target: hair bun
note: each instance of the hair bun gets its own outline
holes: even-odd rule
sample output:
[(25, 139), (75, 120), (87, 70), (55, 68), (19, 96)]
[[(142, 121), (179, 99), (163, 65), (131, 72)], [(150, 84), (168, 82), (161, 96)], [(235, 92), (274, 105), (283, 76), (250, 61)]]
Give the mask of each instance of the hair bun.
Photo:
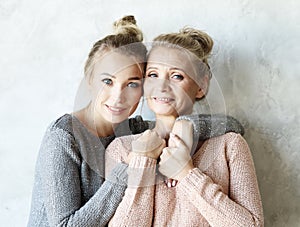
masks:
[(136, 25), (136, 21), (134, 17), (135, 16), (130, 15), (129, 16), (125, 16), (122, 18), (114, 22), (114, 23), (115, 28), (122, 26), (126, 26), (130, 24), (135, 25)]
[(134, 36), (139, 40), (137, 41), (143, 41), (143, 36), (142, 32), (138, 27), (136, 24), (136, 20), (135, 20), (134, 16), (130, 15), (126, 16), (124, 16), (124, 17), (114, 22), (113, 27), (114, 25), (114, 32), (116, 35), (120, 34)]
[(212, 38), (206, 33), (202, 31), (192, 28), (184, 28), (180, 30), (180, 34), (181, 33), (188, 36), (192, 38), (200, 44), (205, 54), (205, 56), (208, 56), (212, 50), (214, 44)]

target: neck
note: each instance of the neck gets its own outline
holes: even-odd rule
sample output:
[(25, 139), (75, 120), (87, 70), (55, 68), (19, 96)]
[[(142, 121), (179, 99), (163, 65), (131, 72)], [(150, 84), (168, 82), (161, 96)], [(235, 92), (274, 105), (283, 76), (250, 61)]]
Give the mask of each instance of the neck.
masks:
[(154, 130), (157, 132), (160, 137), (167, 139), (169, 138), (169, 135), (172, 130), (176, 118), (173, 116), (168, 116), (156, 115), (156, 122)]
[(93, 133), (95, 135), (99, 137), (106, 137), (114, 134), (114, 127), (112, 123), (107, 121), (104, 119), (98, 114), (96, 114), (92, 104), (91, 102), (88, 106), (81, 110), (75, 113), (75, 116), (78, 117), (81, 122), (85, 125), (87, 129)]

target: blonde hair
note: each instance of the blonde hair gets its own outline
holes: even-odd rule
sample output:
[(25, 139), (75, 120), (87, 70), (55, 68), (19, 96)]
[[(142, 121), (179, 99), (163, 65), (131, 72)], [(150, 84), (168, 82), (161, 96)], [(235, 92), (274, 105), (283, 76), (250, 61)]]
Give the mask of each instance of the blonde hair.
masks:
[[(186, 27), (186, 28), (181, 29), (178, 33), (174, 33), (164, 34), (158, 36), (153, 40), (152, 49), (158, 46), (162, 46), (174, 48), (178, 48), (186, 50), (194, 54), (197, 58), (199, 60), (205, 64), (209, 68), (206, 71), (209, 77), (211, 77), (210, 67), (208, 63), (208, 59), (212, 50), (214, 42), (210, 36), (206, 33), (200, 30), (195, 29)], [(197, 67), (201, 69), (201, 66)], [(200, 70), (203, 71), (203, 69)]]
[(142, 44), (143, 39), (143, 35), (141, 30), (137, 27), (136, 22), (134, 16), (125, 16), (119, 20), (115, 21), (113, 25), (114, 27), (114, 34), (106, 36), (102, 39), (98, 40), (93, 46), (90, 52), (86, 61), (84, 69), (84, 73), (86, 77), (90, 76), (93, 70), (94, 65), (97, 59), (104, 55), (108, 51), (114, 50), (125, 55), (135, 57), (138, 63), (144, 63), (146, 59), (147, 50), (144, 44)]

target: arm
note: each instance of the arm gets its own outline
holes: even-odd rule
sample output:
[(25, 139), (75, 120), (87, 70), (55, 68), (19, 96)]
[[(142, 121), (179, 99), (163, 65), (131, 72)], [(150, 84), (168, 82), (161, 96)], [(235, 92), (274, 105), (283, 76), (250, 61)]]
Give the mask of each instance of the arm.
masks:
[(233, 117), (221, 114), (200, 114), (198, 115), (187, 115), (181, 116), (176, 119), (176, 121), (185, 120), (190, 121), (193, 123), (194, 129), (194, 136), (197, 140), (196, 141), (200, 140), (204, 140), (225, 134), (229, 132), (234, 132), (243, 135), (244, 133), (244, 129), (240, 122), (238, 121), (234, 118)]
[[(110, 220), (109, 226), (151, 226), (153, 214), (153, 210), (156, 169), (156, 159), (165, 143), (157, 142), (153, 147), (153, 143), (146, 144), (141, 135), (141, 137), (134, 141), (129, 140), (120, 142), (121, 139), (116, 139), (110, 144), (106, 150), (106, 158), (111, 161), (105, 162), (109, 165), (108, 170), (114, 166), (108, 163), (124, 161), (127, 160), (128, 154), (130, 152), (130, 158), (128, 172), (128, 187), (125, 192), (125, 196), (116, 211), (115, 216)], [(149, 139), (151, 142), (151, 134), (147, 134), (149, 130), (144, 133), (144, 139)], [(148, 153), (144, 148), (153, 151)], [(156, 153), (153, 149), (160, 151)], [(160, 139), (155, 137), (156, 141)], [(132, 149), (131, 148), (131, 144), (132, 141)]]
[(75, 142), (74, 137), (65, 131), (60, 129), (48, 130), (45, 136), (40, 150), (38, 168), (39, 173), (41, 177), (42, 193), (42, 197), (45, 201), (44, 204), (50, 226), (105, 226), (112, 216), (121, 200), (126, 187), (126, 173), (126, 165), (122, 165), (116, 166), (111, 175), (109, 180), (105, 181), (91, 199), (83, 205), (81, 195), (81, 157)]
[(237, 135), (236, 136), (233, 141), (228, 145), (227, 150), (230, 186), (229, 187), (229, 195), (223, 193), (219, 185), (214, 183), (212, 179), (197, 168), (194, 168), (178, 185), (179, 190), (188, 197), (189, 201), (197, 208), (203, 217), (213, 226), (263, 226), (263, 214), (261, 200), (253, 162), (251, 154), (247, 144), (241, 136)]
[[(222, 135), (229, 132), (233, 132), (238, 133), (242, 135), (244, 134), (244, 129), (240, 122), (233, 117), (220, 114), (200, 114), (198, 115), (186, 115), (178, 117), (176, 121), (186, 120), (192, 122), (194, 127), (194, 138), (196, 138), (196, 141), (203, 140)], [(130, 128), (133, 134), (141, 133), (147, 129), (151, 129), (155, 124), (151, 121), (143, 120), (141, 116), (137, 116), (134, 118), (130, 118), (129, 121)]]
[(109, 226), (151, 226), (153, 215), (153, 211), (155, 182), (156, 160), (149, 158), (141, 156), (135, 156), (131, 158), (128, 170), (128, 187), (125, 192), (124, 198), (117, 209), (115, 214), (109, 223)]

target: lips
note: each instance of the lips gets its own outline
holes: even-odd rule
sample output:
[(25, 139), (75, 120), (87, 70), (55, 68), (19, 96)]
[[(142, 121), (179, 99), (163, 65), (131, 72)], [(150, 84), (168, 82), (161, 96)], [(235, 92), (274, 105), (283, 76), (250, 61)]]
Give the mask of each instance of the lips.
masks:
[(164, 104), (168, 104), (174, 101), (175, 99), (168, 97), (152, 97), (153, 100), (158, 103)]
[(127, 108), (119, 107), (112, 106), (106, 105), (105, 104), (106, 109), (111, 113), (117, 115), (122, 114), (126, 109), (127, 111)]

